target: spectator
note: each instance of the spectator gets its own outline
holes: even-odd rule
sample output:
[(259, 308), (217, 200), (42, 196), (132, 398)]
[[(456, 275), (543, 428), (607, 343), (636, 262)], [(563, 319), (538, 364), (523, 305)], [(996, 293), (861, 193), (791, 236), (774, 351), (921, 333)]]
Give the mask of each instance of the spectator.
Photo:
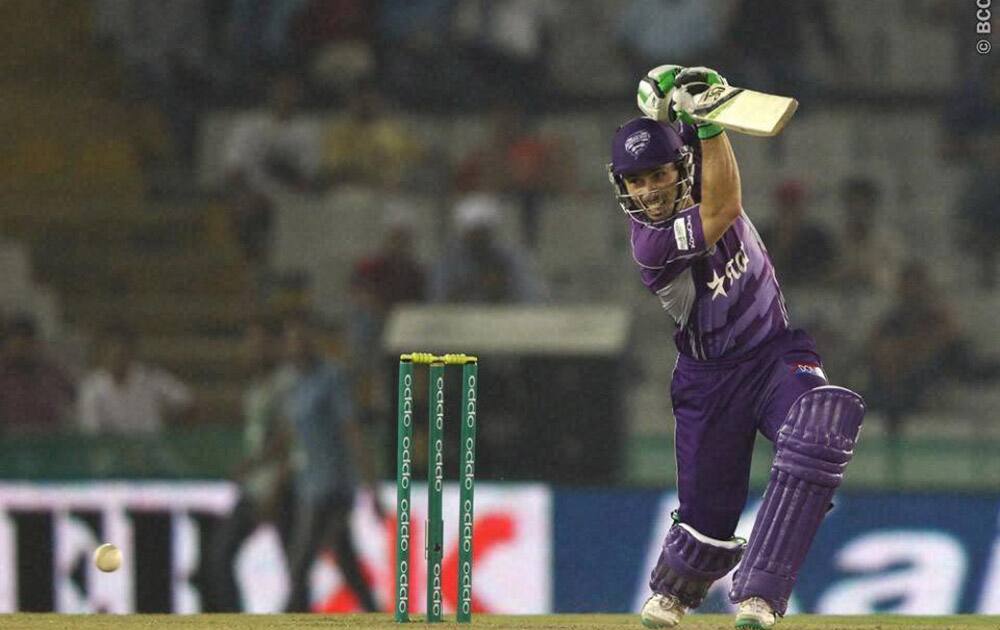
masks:
[(847, 65), (844, 47), (834, 29), (827, 0), (798, 0), (783, 6), (778, 11), (769, 0), (741, 0), (733, 11), (725, 40), (737, 68), (730, 76), (741, 76), (741, 84), (752, 85), (758, 90), (779, 94), (793, 94), (803, 103), (815, 92), (813, 77), (806, 77), (807, 43), (813, 40), (807, 27), (815, 27), (825, 57), (835, 60), (842, 69)]
[(556, 27), (559, 13), (558, 3), (553, 0), (465, 0), (455, 6), (456, 41), (470, 57), (478, 80), (472, 91), (481, 100), (493, 103), (516, 100), (535, 106), (548, 83), (545, 76), (545, 62), (548, 52), (550, 38), (549, 31)]
[(726, 20), (726, 13), (730, 8), (726, 0), (677, 0), (669, 2), (662, 0), (631, 0), (624, 8), (617, 26), (616, 38), (630, 66), (636, 71), (644, 72), (648, 69), (668, 62), (685, 66), (721, 67), (716, 58)]
[(896, 279), (904, 252), (901, 239), (891, 237), (879, 220), (881, 197), (881, 191), (875, 181), (866, 177), (855, 177), (844, 181), (841, 188), (841, 201), (844, 212), (844, 231), (835, 271), (836, 280), (847, 291), (889, 291), (896, 285)]
[(926, 269), (918, 263), (910, 263), (899, 277), (895, 303), (875, 325), (865, 347), (868, 354), (864, 362), (870, 366), (869, 385), (864, 397), (870, 409), (883, 413), (890, 446), (887, 461), (887, 471), (891, 480), (899, 480), (902, 462), (901, 441), (904, 417), (921, 408), (928, 388), (944, 378), (943, 360), (948, 354), (948, 349), (957, 339), (956, 324), (940, 294), (932, 291)]
[(959, 198), (956, 214), (960, 224), (960, 249), (969, 252), (976, 257), (977, 275), (976, 282), (980, 288), (991, 291), (997, 287), (997, 245), (1000, 241), (1000, 186), (997, 181), (997, 175), (1000, 171), (1000, 124), (995, 124), (991, 127), (985, 128), (978, 139), (969, 144), (973, 158), (970, 165), (970, 176)]
[(501, 209), (496, 197), (485, 193), (478, 193), (461, 198), (454, 210), (454, 235), (433, 269), (430, 278), (429, 299), (436, 302), (491, 303), (523, 303), (540, 301), (545, 295), (544, 285), (532, 268), (529, 254), (513, 244), (503, 243), (498, 232)]
[(379, 70), (380, 83), (393, 86), (394, 97), (407, 108), (441, 108), (473, 100), (470, 87), (475, 76), (470, 67), (456, 52), (452, 31), (454, 0), (381, 0), (377, 24), (380, 45), (382, 49)]
[(222, 612), (237, 612), (241, 610), (239, 593), (234, 574), (235, 557), (245, 539), (259, 526), (269, 522), (274, 524), (284, 544), (288, 545), (294, 503), (290, 480), (290, 464), (288, 454), (291, 435), (282, 413), (285, 392), (291, 385), (291, 371), (279, 369), (279, 359), (277, 330), (262, 321), (250, 323), (245, 332), (244, 351), (250, 374), (250, 382), (243, 395), (244, 457), (237, 469), (235, 476), (239, 484), (239, 497), (233, 510), (221, 525), (212, 549), (212, 581), (216, 591), (216, 610)]
[(135, 336), (132, 330), (123, 326), (112, 326), (102, 334), (102, 367), (97, 368), (86, 377), (81, 387), (79, 419), (82, 428), (88, 433), (109, 433), (140, 437), (153, 436), (161, 432), (167, 421), (191, 420), (195, 414), (194, 396), (190, 388), (167, 371), (138, 361), (135, 356)]
[(75, 395), (75, 387), (71, 380), (58, 366), (45, 356), (40, 346), (34, 319), (28, 316), (17, 316), (4, 326), (0, 359), (0, 434), (9, 435), (52, 432), (61, 428), (70, 417)]
[(309, 0), (269, 0), (265, 3), (258, 0), (230, 0), (228, 29), (230, 35), (229, 54), (240, 69), (251, 70), (257, 67), (275, 68), (290, 65), (295, 61), (292, 40), (293, 27), (307, 6)]
[(533, 250), (536, 246), (539, 233), (539, 223), (543, 198), (546, 193), (566, 191), (572, 166), (568, 152), (563, 149), (560, 139), (542, 134), (532, 128), (533, 119), (529, 118), (520, 103), (513, 102), (496, 107), (493, 113), (493, 134), (485, 145), (466, 156), (457, 168), (456, 185), (463, 192), (493, 190), (513, 197), (518, 203), (523, 239)]
[(807, 284), (821, 285), (831, 280), (835, 259), (834, 243), (830, 235), (823, 227), (808, 221), (807, 193), (801, 182), (790, 180), (779, 185), (774, 192), (775, 217), (770, 226), (762, 230), (763, 241), (776, 269), (781, 270), (778, 278), (782, 285), (790, 288)]
[(381, 362), (370, 360), (371, 354), (378, 351), (386, 319), (394, 306), (400, 303), (423, 301), (426, 287), (425, 270), (413, 251), (415, 242), (413, 208), (400, 205), (389, 209), (383, 218), (384, 234), (382, 243), (378, 249), (363, 257), (354, 264), (350, 282), (351, 312), (349, 327), (349, 343), (352, 353), (355, 373), (360, 420), (367, 424), (383, 411), (390, 397), (388, 384), (382, 381)]
[(310, 0), (294, 26), (293, 37), (298, 53), (296, 57), (309, 63), (312, 67), (314, 83), (318, 82), (325, 86), (344, 89), (374, 70), (373, 31), (375, 13), (367, 0)]
[(230, 198), (232, 219), (240, 243), (249, 262), (259, 269), (267, 265), (276, 194), (285, 191), (305, 192), (314, 190), (318, 185), (321, 150), (314, 130), (299, 114), (303, 88), (299, 79), (293, 75), (283, 74), (274, 79), (270, 87), (267, 113), (264, 117), (243, 119), (233, 131), (224, 149), (226, 191)]
[(422, 301), (425, 283), (423, 265), (417, 258), (415, 251), (415, 224), (414, 209), (401, 203), (390, 206), (382, 220), (383, 238), (381, 245), (374, 251), (362, 257), (354, 264), (351, 280), (351, 288), (357, 302), (373, 315), (374, 320), (381, 320), (396, 303)]
[[(946, 108), (943, 118), (942, 157), (952, 162), (976, 164), (981, 148), (980, 143), (984, 130), (995, 128), (998, 124), (998, 112), (1000, 108), (1000, 66), (995, 63), (984, 63), (990, 57), (972, 54), (973, 58), (966, 57), (965, 62), (956, 62), (954, 67), (965, 75), (960, 78), (960, 84), (955, 87), (954, 105)], [(967, 18), (961, 11), (956, 11), (954, 3), (947, 3), (945, 11), (955, 25), (959, 47), (955, 60), (972, 53), (967, 41)]]
[(326, 164), (333, 180), (354, 182), (386, 189), (394, 189), (407, 180), (422, 153), (421, 144), (408, 130), (405, 124), (387, 112), (384, 102), (374, 84), (360, 84), (351, 95), (345, 117), (332, 125), (326, 137)]
[(911, 262), (904, 267), (896, 287), (896, 301), (874, 327), (866, 347), (869, 354), (866, 363), (871, 367), (869, 392), (865, 397), (871, 407), (884, 412), (889, 435), (894, 438), (900, 437), (905, 416), (922, 408), (928, 394), (938, 388), (933, 386), (949, 378), (967, 381), (987, 381), (995, 379), (1000, 372), (996, 361), (976, 355), (970, 340), (960, 329), (956, 316), (942, 292), (933, 284), (928, 270), (921, 262)]
[(350, 387), (343, 367), (321, 354), (314, 325), (305, 318), (293, 318), (287, 322), (285, 329), (286, 352), (294, 371), (294, 379), (286, 398), (284, 412), (294, 430), (295, 495), (297, 506), (294, 518), (294, 528), (288, 552), (289, 571), (292, 586), (287, 608), (289, 612), (309, 611), (309, 570), (320, 547), (328, 542), (332, 543), (339, 567), (347, 583), (357, 596), (365, 610), (371, 612), (379, 609), (363, 575), (354, 545), (350, 519), (359, 475), (374, 497), (377, 514), (384, 516), (375, 484), (374, 460), (360, 425), (355, 419)]
[(205, 94), (209, 92), (211, 71), (207, 4), (201, 0), (175, 0), (165, 3), (158, 0), (131, 0), (126, 3), (115, 0), (98, 0), (95, 9), (99, 32), (118, 45), (131, 82), (129, 89), (130, 95), (138, 94), (154, 102), (167, 119), (180, 158), (187, 164), (193, 162), (197, 137), (197, 118), (205, 102)]

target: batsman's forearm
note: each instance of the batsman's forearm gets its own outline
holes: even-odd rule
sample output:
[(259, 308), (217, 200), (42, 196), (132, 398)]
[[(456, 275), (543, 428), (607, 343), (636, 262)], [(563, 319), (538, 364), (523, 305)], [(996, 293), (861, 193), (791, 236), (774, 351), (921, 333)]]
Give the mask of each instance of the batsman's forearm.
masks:
[(714, 137), (701, 141), (702, 157), (701, 203), (703, 212), (711, 214), (729, 214), (735, 218), (742, 211), (741, 183), (737, 162), (726, 133), (721, 133)]

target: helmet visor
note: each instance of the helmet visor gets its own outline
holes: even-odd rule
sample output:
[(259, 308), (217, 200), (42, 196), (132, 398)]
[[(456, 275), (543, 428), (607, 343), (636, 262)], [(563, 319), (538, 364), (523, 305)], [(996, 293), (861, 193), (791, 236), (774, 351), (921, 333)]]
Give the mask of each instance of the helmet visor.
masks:
[[(693, 155), (686, 151), (681, 159), (673, 163), (676, 167), (676, 179), (638, 191), (630, 191), (626, 181), (631, 174), (617, 175), (609, 171), (610, 178), (615, 186), (617, 199), (622, 210), (633, 219), (646, 224), (656, 224), (668, 220), (681, 210), (689, 197), (693, 186)], [(662, 164), (658, 168), (667, 166)]]

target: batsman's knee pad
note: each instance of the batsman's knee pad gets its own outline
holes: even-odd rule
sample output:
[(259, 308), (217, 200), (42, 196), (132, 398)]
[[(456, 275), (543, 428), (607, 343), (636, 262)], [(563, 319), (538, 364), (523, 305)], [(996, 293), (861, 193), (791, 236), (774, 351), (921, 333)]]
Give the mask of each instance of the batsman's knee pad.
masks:
[(844, 472), (853, 455), (864, 415), (864, 403), (859, 395), (847, 389), (833, 386), (822, 386), (806, 392), (794, 402), (777, 436), (777, 449), (772, 466), (770, 480), (750, 538), (745, 559), (736, 573), (730, 598), (737, 602), (756, 595), (767, 600), (779, 614), (783, 614), (799, 568), (827, 510), (834, 492), (842, 481)]
[(656, 566), (651, 574), (650, 587), (656, 593), (675, 596), (686, 608), (695, 608), (700, 605), (713, 582), (727, 574), (741, 559), (746, 542), (739, 538), (723, 541), (705, 536), (687, 524), (676, 522), (668, 532)]
[(833, 386), (821, 386), (804, 393), (793, 404), (777, 436), (777, 449), (772, 468), (772, 483), (777, 473), (783, 473), (798, 481), (836, 489), (840, 485), (846, 467), (853, 455), (865, 411), (863, 401), (859, 395), (849, 389)]

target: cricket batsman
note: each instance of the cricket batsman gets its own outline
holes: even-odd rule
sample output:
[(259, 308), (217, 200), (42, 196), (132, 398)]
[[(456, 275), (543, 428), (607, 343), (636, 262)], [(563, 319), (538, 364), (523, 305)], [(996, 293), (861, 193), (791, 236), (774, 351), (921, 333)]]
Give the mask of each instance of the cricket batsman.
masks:
[[(650, 581), (652, 593), (640, 612), (643, 625), (652, 628), (676, 627), (686, 612), (700, 606), (711, 584), (738, 565), (729, 599), (738, 607), (735, 628), (762, 630), (771, 628), (784, 613), (799, 570), (854, 451), (864, 415), (864, 403), (857, 393), (828, 383), (813, 340), (805, 331), (792, 328), (769, 255), (742, 205), (739, 169), (726, 132), (714, 123), (691, 124), (695, 96), (724, 80), (714, 69), (659, 66), (645, 77), (647, 96), (640, 87), (640, 104), (656, 116), (636, 118), (619, 127), (613, 138), (609, 176), (622, 209), (630, 219), (632, 254), (644, 284), (660, 301), (676, 326), (675, 341), (679, 354), (672, 378), (671, 395), (676, 424), (675, 441), (679, 503)], [(771, 474), (749, 541), (733, 536), (748, 495), (751, 456), (757, 430), (776, 445)]]

